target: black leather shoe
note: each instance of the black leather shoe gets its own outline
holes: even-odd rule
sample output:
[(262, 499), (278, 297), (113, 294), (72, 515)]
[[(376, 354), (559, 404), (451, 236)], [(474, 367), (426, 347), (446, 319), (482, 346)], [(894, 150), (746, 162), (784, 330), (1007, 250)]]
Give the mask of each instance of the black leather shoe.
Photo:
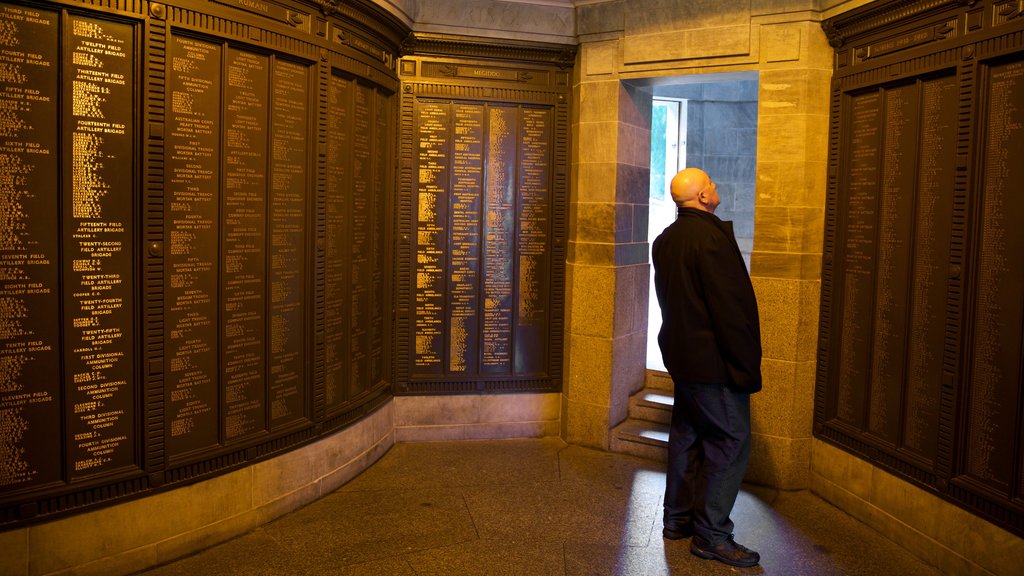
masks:
[(739, 567), (750, 567), (758, 564), (760, 559), (759, 554), (735, 542), (731, 533), (726, 540), (716, 546), (710, 546), (701, 536), (694, 536), (691, 542), (691, 553), (705, 559), (714, 559), (729, 565)]
[(663, 529), (663, 537), (670, 540), (677, 540), (690, 537), (694, 535), (694, 528), (692, 523), (688, 523), (680, 526), (672, 526), (666, 525)]

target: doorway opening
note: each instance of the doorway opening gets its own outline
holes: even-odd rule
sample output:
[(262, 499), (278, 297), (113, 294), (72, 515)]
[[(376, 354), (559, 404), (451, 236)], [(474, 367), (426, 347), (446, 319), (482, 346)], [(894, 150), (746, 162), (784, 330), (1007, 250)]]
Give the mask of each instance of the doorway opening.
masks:
[[(715, 214), (723, 220), (732, 220), (736, 238), (749, 270), (754, 233), (758, 92), (758, 72), (696, 75), (658, 79), (652, 85), (651, 155), (648, 240), (649, 244), (675, 219), (676, 211), (669, 190), (670, 181), (677, 171), (687, 167), (701, 167), (717, 183), (721, 204)], [(661, 314), (654, 288), (652, 266), (650, 281), (648, 324), (647, 369), (666, 371), (656, 337), (661, 325)]]

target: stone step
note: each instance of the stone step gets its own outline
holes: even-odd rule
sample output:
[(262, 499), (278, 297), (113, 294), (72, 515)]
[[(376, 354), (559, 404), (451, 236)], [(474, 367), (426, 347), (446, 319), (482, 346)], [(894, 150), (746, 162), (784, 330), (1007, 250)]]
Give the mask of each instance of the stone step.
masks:
[(645, 374), (645, 388), (655, 390), (667, 391), (670, 396), (674, 393), (674, 385), (670, 376), (665, 372), (651, 370), (647, 370)]
[(672, 395), (662, 390), (654, 390), (646, 388), (629, 398), (629, 417), (633, 419), (650, 421), (668, 425), (671, 420), (671, 414), (674, 400)]
[(668, 425), (656, 422), (629, 418), (612, 430), (610, 448), (612, 452), (632, 455), (662, 462), (667, 461)]

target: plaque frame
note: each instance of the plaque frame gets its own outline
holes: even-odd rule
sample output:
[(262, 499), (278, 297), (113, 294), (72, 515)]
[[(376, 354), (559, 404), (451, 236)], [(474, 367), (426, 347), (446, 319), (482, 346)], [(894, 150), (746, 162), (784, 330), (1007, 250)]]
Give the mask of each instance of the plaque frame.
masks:
[[(908, 0), (870, 4), (822, 23), (835, 51), (834, 72), (830, 97), (830, 131), (813, 435), (869, 462), (1013, 532), (1024, 536), (1024, 486), (1022, 381), (1016, 382), (1015, 401), (1000, 416), (1011, 424), (1009, 479), (1002, 488), (971, 473), (968, 455), (981, 449), (973, 440), (969, 400), (981, 384), (972, 373), (972, 359), (981, 354), (976, 334), (984, 288), (981, 278), (982, 213), (985, 193), (985, 119), (988, 113), (987, 70), (998, 62), (1024, 62), (1024, 17), (1015, 3), (1003, 1)], [(898, 431), (894, 444), (869, 433), (868, 416), (873, 409), (875, 383), (871, 374), (872, 343), (894, 336), (910, 350), (910, 334), (883, 335), (876, 327), (867, 328), (862, 360), (845, 361), (845, 356), (856, 358), (857, 350), (843, 339), (844, 315), (853, 293), (845, 286), (851, 274), (851, 233), (872, 242), (871, 259), (866, 269), (873, 280), (877, 275), (883, 217), (897, 217), (878, 208), (869, 217), (870, 229), (850, 218), (859, 218), (850, 187), (859, 186), (872, 195), (893, 194), (886, 179), (900, 176), (884, 166), (882, 144), (873, 165), (877, 173), (875, 184), (863, 182), (855, 169), (870, 170), (871, 162), (856, 165), (854, 139), (869, 134), (869, 115), (856, 124), (852, 103), (858, 95), (877, 93), (884, 99), (892, 87), (944, 83), (944, 114), (919, 127), (918, 141), (902, 152), (921, 157), (925, 146), (947, 159), (942, 170), (942, 226), (921, 233), (943, 238), (942, 255), (936, 255), (931, 280), (945, 295), (931, 306), (935, 319), (918, 321), (931, 332), (928, 347), (934, 355), (929, 416), (908, 416), (907, 405), (922, 392), (910, 392), (905, 354), (897, 406)], [(913, 219), (923, 214), (922, 180), (930, 177), (920, 165), (913, 164)], [(873, 318), (886, 294), (872, 282), (860, 287), (869, 290), (867, 310)], [(928, 457), (908, 446), (913, 433), (934, 447), (934, 457)], [(926, 140), (920, 135), (929, 126), (945, 126), (943, 140)], [(840, 418), (841, 406), (849, 412), (851, 397), (863, 402), (859, 416)], [(927, 281), (915, 267), (911, 272), (910, 284), (925, 286)], [(883, 131), (886, 123), (879, 117), (874, 125)], [(917, 230), (920, 223), (914, 220), (903, 224)], [(862, 381), (849, 380), (859, 369)], [(905, 310), (910, 308), (909, 296), (904, 297)]]
[[(401, 132), (403, 136), (399, 146), (399, 174), (401, 194), (398, 199), (397, 224), (398, 237), (396, 291), (397, 319), (395, 329), (396, 393), (403, 395), (536, 392), (556, 392), (561, 390), (564, 313), (564, 296), (568, 195), (568, 135), (570, 79), (573, 50), (564, 46), (515, 42), (484, 42), (474, 39), (415, 34), (406, 42), (406, 53), (398, 64), (401, 80)], [(483, 362), (483, 311), (478, 311), (480, 333), (468, 335), (475, 360), (468, 361), (468, 371), (457, 371), (448, 363), (451, 357), (452, 317), (440, 318), (441, 369), (426, 372), (416, 367), (417, 305), (417, 253), (418, 183), (417, 109), (426, 102), (449, 107), (477, 107), (485, 116), (481, 134), (489, 134), (486, 115), (494, 108), (543, 110), (550, 114), (550, 150), (547, 163), (548, 217), (546, 283), (544, 289), (549, 297), (544, 325), (549, 351), (541, 369), (517, 373), (513, 362), (506, 371), (488, 372)], [(488, 188), (486, 167), (481, 166), (481, 219), (485, 218)], [(447, 286), (437, 297), (445, 310), (454, 305)], [(487, 261), (483, 251), (486, 223), (480, 223), (480, 261)], [(518, 277), (513, 271), (511, 301), (519, 300)], [(440, 228), (446, 244), (451, 241), (451, 221)], [(445, 204), (453, 201), (453, 186), (444, 184)], [(487, 283), (487, 275), (478, 261), (479, 284)], [(447, 151), (445, 161), (450, 166), (454, 160), (454, 151)], [(480, 162), (486, 162), (487, 151), (483, 150)], [(456, 130), (453, 123), (444, 130)], [(488, 140), (479, 143), (488, 149)], [(451, 281), (445, 272), (444, 283)], [(449, 247), (439, 253), (450, 253)]]

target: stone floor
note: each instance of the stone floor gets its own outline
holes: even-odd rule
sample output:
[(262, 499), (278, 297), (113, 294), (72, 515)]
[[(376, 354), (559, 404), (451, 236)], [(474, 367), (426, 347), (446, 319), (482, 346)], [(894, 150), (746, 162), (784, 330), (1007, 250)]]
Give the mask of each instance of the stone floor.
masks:
[(145, 572), (146, 576), (207, 575), (448, 575), (706, 575), (729, 574), (816, 575), (937, 575), (935, 571), (877, 533), (807, 491), (787, 492), (745, 485), (734, 511), (737, 541), (761, 552), (761, 565), (741, 570), (689, 554), (689, 540), (668, 541), (661, 538), (661, 502), (665, 482), (662, 463), (568, 445), (557, 439), (464, 442), (397, 444), (375, 465), (336, 492), (248, 534), (198, 554)]

